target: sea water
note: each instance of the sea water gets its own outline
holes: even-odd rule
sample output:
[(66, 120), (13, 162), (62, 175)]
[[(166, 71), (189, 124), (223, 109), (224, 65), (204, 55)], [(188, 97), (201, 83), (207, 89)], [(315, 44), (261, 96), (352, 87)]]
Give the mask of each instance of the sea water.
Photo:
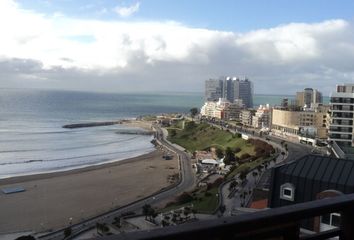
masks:
[(130, 127), (119, 125), (70, 129), (65, 129), (61, 127), (66, 124), (117, 120), (121, 119), (134, 118), (141, 115), (166, 113), (171, 112), (188, 112), (190, 108), (200, 103), (201, 97), (194, 94), (112, 94), (62, 91), (34, 90), (0, 89), (0, 178), (66, 170), (105, 163), (135, 157), (153, 151), (154, 147), (151, 143), (152, 137), (143, 135), (119, 134), (119, 130), (126, 129)]
[[(172, 93), (164, 94), (148, 93), (144, 94), (102, 93), (90, 93), (84, 92), (18, 89), (0, 89), (0, 178), (73, 169), (125, 159), (141, 155), (153, 151), (154, 147), (150, 142), (153, 137), (142, 135), (118, 134), (119, 130), (129, 128), (125, 126), (119, 125), (71, 129), (65, 129), (61, 127), (66, 124), (81, 123), (99, 121), (108, 121), (131, 118), (135, 118), (142, 115), (166, 113), (188, 113), (191, 107), (201, 107), (203, 103), (202, 93)], [(253, 98), (255, 105), (268, 103), (272, 105), (280, 104), (281, 100), (285, 96), (257, 95)]]

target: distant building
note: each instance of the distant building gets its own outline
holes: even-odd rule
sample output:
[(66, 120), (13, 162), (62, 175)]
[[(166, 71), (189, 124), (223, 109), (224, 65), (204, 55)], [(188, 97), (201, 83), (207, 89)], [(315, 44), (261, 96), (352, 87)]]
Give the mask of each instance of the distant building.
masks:
[(323, 98), (322, 93), (315, 89), (309, 88), (305, 88), (304, 91), (296, 93), (296, 105), (299, 107), (305, 107), (305, 106), (309, 108), (310, 107), (314, 104), (322, 103), (323, 102)]
[(223, 81), (218, 79), (210, 79), (205, 81), (205, 101), (218, 101), (220, 97), (221, 99), (223, 96)]
[[(295, 161), (273, 168), (270, 185), (270, 192), (268, 202), (270, 208), (274, 208), (296, 204), (330, 197), (334, 197), (343, 194), (354, 193), (354, 175), (351, 170), (354, 169), (354, 161), (313, 155), (307, 155)], [(301, 227), (317, 232), (330, 229), (336, 227), (340, 224), (340, 214), (335, 212), (321, 216), (309, 219), (301, 222)]]
[(241, 80), (236, 77), (222, 77), (219, 79), (210, 79), (205, 81), (205, 101), (218, 101), (219, 98), (223, 98), (227, 100), (231, 103), (234, 103), (237, 99), (241, 99), (244, 105), (248, 108), (253, 108), (253, 86), (252, 82), (247, 79)]
[(244, 106), (241, 99), (237, 99), (233, 102), (235, 103), (231, 103), (226, 107), (225, 112), (225, 118), (228, 120), (236, 120), (240, 121), (240, 118), (241, 112), (244, 108)]
[(354, 110), (354, 84), (345, 84), (343, 85), (337, 85), (336, 91), (331, 93), (330, 100), (330, 108), (329, 113), (330, 117), (329, 124), (329, 132), (328, 141), (335, 141), (339, 146), (348, 147), (354, 147)]
[(252, 126), (252, 119), (254, 112), (250, 110), (242, 110), (240, 114), (240, 119), (241, 123), (245, 126)]
[(323, 106), (319, 106), (313, 109), (308, 109), (308, 111), (293, 111), (278, 109), (272, 109), (272, 132), (277, 135), (297, 140), (301, 137), (309, 138), (316, 139), (314, 138), (327, 139), (327, 131), (326, 127), (327, 117), (327, 112), (330, 107)]
[(226, 115), (226, 110), (230, 104), (230, 102), (225, 99), (221, 98), (219, 98), (218, 102), (211, 101), (205, 102), (201, 109), (201, 115), (206, 117), (213, 118), (221, 119), (225, 119)]
[(255, 114), (252, 118), (252, 124), (254, 128), (264, 129), (268, 129), (270, 128), (271, 120), (271, 110), (269, 106), (269, 104), (265, 105), (267, 106), (260, 105)]
[(248, 108), (253, 108), (253, 85), (251, 81), (250, 81), (246, 78), (245, 80), (241, 80), (237, 79), (234, 81), (234, 98), (237, 99), (242, 99), (244, 105)]

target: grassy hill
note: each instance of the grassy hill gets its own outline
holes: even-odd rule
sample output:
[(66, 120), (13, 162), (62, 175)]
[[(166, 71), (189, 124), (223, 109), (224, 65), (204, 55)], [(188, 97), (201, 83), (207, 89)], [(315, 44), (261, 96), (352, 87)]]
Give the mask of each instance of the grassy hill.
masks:
[(234, 134), (233, 134), (228, 131), (222, 130), (204, 123), (200, 124), (197, 124), (193, 122), (186, 122), (185, 129), (169, 129), (169, 133), (168, 140), (179, 145), (191, 152), (198, 150), (202, 150), (206, 149), (210, 147), (216, 147), (225, 150), (227, 147), (234, 148), (238, 147), (242, 150), (235, 155), (239, 156), (245, 153), (254, 154), (254, 146), (248, 143), (243, 139)]

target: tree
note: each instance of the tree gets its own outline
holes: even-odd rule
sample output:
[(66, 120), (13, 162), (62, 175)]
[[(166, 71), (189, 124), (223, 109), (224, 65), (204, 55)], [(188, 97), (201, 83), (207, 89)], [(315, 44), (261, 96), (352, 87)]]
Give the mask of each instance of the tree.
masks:
[(177, 201), (180, 205), (181, 204), (187, 203), (193, 200), (193, 196), (192, 196), (188, 193), (187, 192), (183, 192), (180, 196), (177, 197)]
[(258, 174), (257, 170), (256, 170), (252, 172), (252, 176), (256, 179), (256, 178), (258, 175)]
[(171, 129), (173, 130), (170, 130), (170, 136), (172, 137), (176, 136), (177, 133), (175, 129)]
[(224, 163), (227, 165), (229, 165), (233, 162), (235, 162), (236, 158), (235, 160), (235, 156), (233, 152), (230, 147), (227, 147), (225, 153)]
[(235, 188), (238, 184), (239, 183), (235, 180), (234, 180), (230, 183), (229, 188), (229, 190), (231, 190)]
[(145, 216), (145, 220), (147, 220), (147, 218), (149, 215), (150, 211), (151, 212), (150, 208), (151, 210), (151, 205), (147, 204), (145, 204), (142, 209), (143, 209), (143, 215)]
[(199, 112), (198, 108), (191, 108), (190, 111), (192, 119), (194, 119), (194, 118), (198, 113)]
[(219, 210), (222, 216), (224, 214), (226, 210), (226, 206), (224, 205), (220, 205)]
[(69, 237), (72, 233), (72, 231), (71, 227), (67, 227), (64, 231), (64, 236), (65, 238)]
[(217, 156), (219, 159), (223, 157), (224, 155), (223, 151), (219, 148), (217, 148), (215, 152)]
[(242, 182), (246, 179), (249, 169), (247, 169), (243, 170), (240, 174), (239, 177), (242, 181)]

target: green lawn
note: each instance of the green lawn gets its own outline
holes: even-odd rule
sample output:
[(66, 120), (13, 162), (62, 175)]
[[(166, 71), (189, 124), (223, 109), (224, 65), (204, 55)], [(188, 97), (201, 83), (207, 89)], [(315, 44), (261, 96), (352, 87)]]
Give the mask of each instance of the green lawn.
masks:
[(252, 144), (248, 144), (244, 139), (236, 137), (235, 135), (227, 131), (222, 130), (204, 123), (200, 124), (197, 124), (193, 127), (187, 127), (188, 123), (186, 121), (186, 126), (184, 130), (176, 131), (174, 137), (172, 133), (171, 135), (171, 130), (169, 130), (169, 139), (170, 141), (179, 145), (191, 152), (198, 150), (203, 150), (213, 146), (220, 148), (224, 150), (228, 147), (234, 148), (238, 147), (242, 150), (237, 155), (239, 156), (244, 153), (254, 154), (254, 147)]
[(214, 212), (218, 206), (218, 187), (215, 187), (208, 190), (209, 194), (205, 194), (206, 187), (197, 190), (193, 196), (193, 200), (187, 203), (183, 204), (173, 204), (163, 209), (161, 209), (161, 212), (166, 212), (179, 208), (193, 205), (193, 209), (194, 209), (199, 213), (205, 213), (210, 214)]

